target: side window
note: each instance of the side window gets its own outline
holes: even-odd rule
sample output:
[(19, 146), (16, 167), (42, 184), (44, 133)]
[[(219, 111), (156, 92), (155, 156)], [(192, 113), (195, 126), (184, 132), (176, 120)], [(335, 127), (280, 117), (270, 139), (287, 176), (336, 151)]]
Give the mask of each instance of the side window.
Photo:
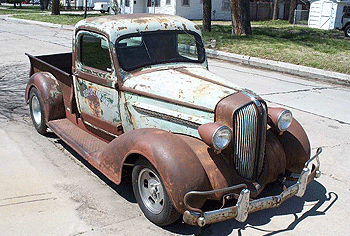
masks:
[(178, 53), (183, 57), (193, 60), (198, 60), (199, 58), (196, 45), (196, 41), (194, 36), (189, 34), (178, 34), (178, 40), (177, 38), (178, 46)]
[(83, 34), (80, 39), (80, 62), (85, 66), (86, 66), (98, 69), (104, 71), (108, 71), (112, 69), (110, 55), (108, 47), (108, 42), (104, 39), (100, 37), (94, 35), (88, 34)]

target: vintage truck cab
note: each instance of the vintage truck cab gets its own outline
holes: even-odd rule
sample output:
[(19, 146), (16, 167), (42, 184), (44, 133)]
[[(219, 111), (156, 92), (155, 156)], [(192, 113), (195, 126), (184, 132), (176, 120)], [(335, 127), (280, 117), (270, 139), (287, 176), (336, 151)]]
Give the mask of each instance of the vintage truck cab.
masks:
[[(178, 16), (138, 14), (107, 16), (82, 20), (75, 26), (72, 53), (38, 56), (29, 56), (31, 63), (30, 77), (26, 91), (26, 100), (29, 104), (33, 124), (39, 133), (45, 134), (48, 127), (90, 163), (116, 184), (120, 184), (124, 177), (123, 170), (132, 167), (132, 181), (135, 197), (146, 217), (157, 225), (167, 225), (177, 220), (182, 213), (185, 223), (201, 226), (233, 218), (243, 222), (249, 213), (277, 206), (294, 195), (303, 196), (307, 184), (320, 175), (318, 159), (321, 149), (310, 159), (310, 145), (305, 131), (287, 109), (268, 107), (262, 98), (251, 92), (227, 81), (208, 71), (204, 45), (199, 27), (192, 22)], [(267, 184), (277, 181), (283, 183), (284, 179), (295, 180), (295, 184), (281, 191), (280, 195), (260, 198), (259, 195)], [(223, 208), (209, 211), (202, 210), (208, 200), (220, 201)]]

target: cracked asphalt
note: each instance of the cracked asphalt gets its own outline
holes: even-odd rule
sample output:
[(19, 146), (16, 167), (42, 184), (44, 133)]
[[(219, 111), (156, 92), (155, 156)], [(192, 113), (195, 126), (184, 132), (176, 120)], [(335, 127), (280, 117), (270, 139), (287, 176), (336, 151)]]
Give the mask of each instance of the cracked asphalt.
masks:
[(315, 81), (266, 70), (261, 70), (214, 60), (209, 61), (209, 69), (239, 85), (259, 93), (272, 106), (283, 106), (289, 108), (307, 131), (314, 153), (317, 147), (323, 147), (321, 158), (322, 176), (308, 186), (306, 193), (302, 198), (292, 198), (278, 208), (254, 213), (250, 215), (246, 223), (239, 223), (233, 220), (200, 228), (187, 226), (180, 222), (170, 227), (161, 228), (152, 224), (143, 216), (136, 203), (128, 182), (120, 186), (115, 186), (85, 162), (81, 158), (54, 135), (44, 136), (37, 134), (31, 124), (28, 109), (24, 102), (24, 90), (28, 79), (29, 61), (24, 53), (38, 55), (71, 51), (72, 32), (68, 30), (11, 22), (0, 20), (0, 154), (2, 158), (0, 168), (0, 231), (2, 235), (309, 235), (319, 233), (326, 235), (350, 235), (347, 220), (350, 210), (349, 201), (350, 157), (350, 88)]

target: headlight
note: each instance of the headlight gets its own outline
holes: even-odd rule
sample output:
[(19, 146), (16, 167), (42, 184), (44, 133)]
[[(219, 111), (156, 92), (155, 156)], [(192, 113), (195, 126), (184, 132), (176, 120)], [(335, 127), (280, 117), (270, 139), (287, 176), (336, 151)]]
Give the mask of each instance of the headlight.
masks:
[(208, 123), (201, 125), (198, 129), (199, 134), (204, 142), (208, 145), (217, 150), (222, 150), (226, 148), (229, 144), (232, 138), (232, 132), (230, 128), (228, 126), (220, 124), (221, 123)]
[(226, 148), (228, 146), (230, 142), (232, 137), (232, 133), (231, 129), (227, 126), (226, 125), (222, 125), (215, 130), (212, 136), (212, 141), (213, 147), (217, 150), (222, 150)]
[(288, 129), (291, 124), (293, 119), (291, 111), (287, 110), (285, 110), (279, 114), (277, 122), (279, 130), (282, 131), (284, 131)]

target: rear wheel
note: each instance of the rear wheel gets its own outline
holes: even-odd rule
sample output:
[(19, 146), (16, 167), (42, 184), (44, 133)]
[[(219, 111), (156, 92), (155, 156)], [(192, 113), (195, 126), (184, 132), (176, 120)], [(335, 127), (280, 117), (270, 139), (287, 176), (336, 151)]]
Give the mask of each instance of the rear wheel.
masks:
[(132, 173), (132, 181), (134, 194), (137, 201), (141, 209), (145, 215), (149, 220), (157, 225), (162, 226), (168, 225), (176, 221), (180, 216), (180, 215), (175, 209), (167, 193), (159, 175), (155, 168), (147, 161), (142, 159), (136, 163)]
[(47, 127), (45, 121), (45, 113), (43, 107), (43, 101), (41, 97), (36, 88), (33, 88), (30, 90), (29, 99), (30, 113), (33, 124), (38, 133), (42, 134), (46, 134)]
[(344, 31), (345, 37), (350, 37), (350, 25), (349, 25), (345, 27)]

